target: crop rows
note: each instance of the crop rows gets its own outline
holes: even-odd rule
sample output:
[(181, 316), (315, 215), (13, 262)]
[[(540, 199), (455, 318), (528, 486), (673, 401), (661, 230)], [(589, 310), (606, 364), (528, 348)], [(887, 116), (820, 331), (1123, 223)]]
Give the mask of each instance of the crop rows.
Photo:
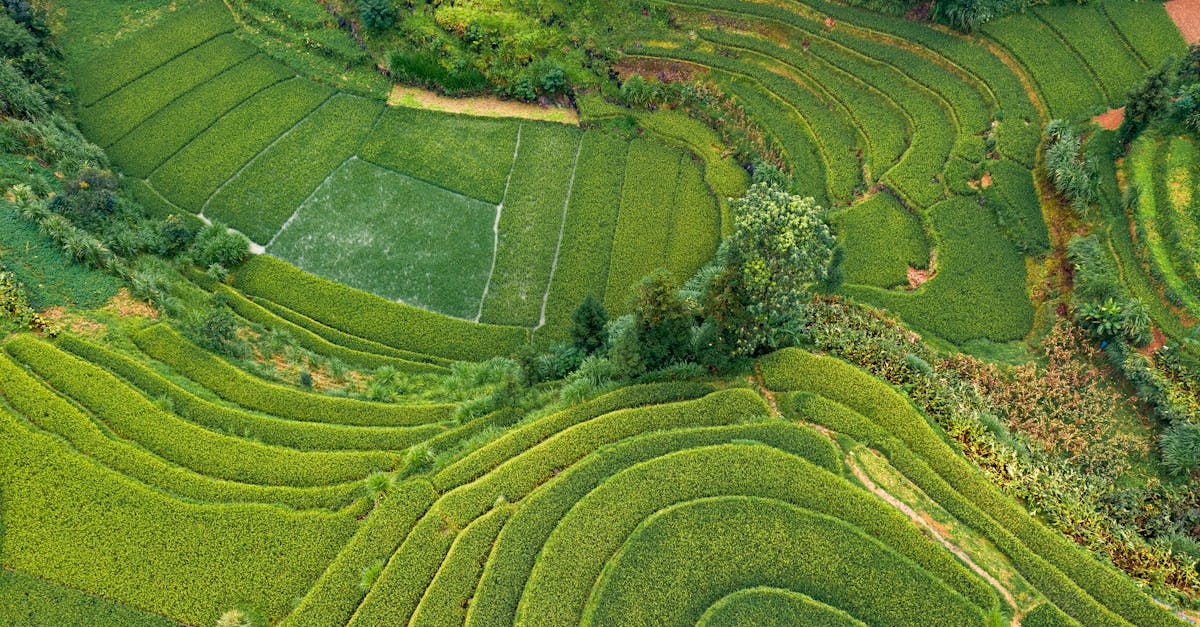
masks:
[(1053, 7), (1037, 7), (1033, 11), (1058, 37), (1064, 41), (1093, 72), (1104, 92), (1110, 105), (1115, 106), (1122, 104), (1127, 91), (1141, 81), (1147, 69), (1128, 46), (1113, 44), (1123, 42), (1113, 29), (1110, 23), (1095, 5), (1065, 5)]
[(522, 328), (475, 324), (394, 302), (306, 273), (287, 263), (265, 256), (257, 256), (236, 272), (235, 287), (247, 295), (281, 305), (317, 322), (342, 332), (406, 351), (452, 360), (485, 359), (492, 356), (510, 354), (527, 341), (527, 331)]
[(1097, 106), (1106, 102), (1105, 95), (1097, 84), (1095, 75), (1078, 55), (1051, 31), (1050, 27), (1033, 16), (1019, 14), (989, 23), (983, 28), (983, 32), (1006, 48), (1029, 71), (1053, 117), (1069, 118), (1088, 113)]
[(162, 65), (93, 105), (80, 110), (80, 127), (94, 143), (108, 147), (155, 113), (182, 95), (254, 54), (254, 47), (239, 40), (233, 34), (226, 34), (209, 41)]
[(338, 165), (354, 154), (382, 110), (382, 105), (354, 96), (342, 94), (335, 96), (299, 123), (252, 161), (213, 195), (205, 209), (206, 215), (240, 230), (253, 240), (265, 244), (276, 234), (287, 219)]
[(242, 406), (293, 420), (364, 426), (411, 426), (444, 421), (452, 416), (453, 406), (445, 404), (415, 405), (394, 405), (307, 394), (281, 385), (265, 383), (245, 373), (188, 341), (165, 325), (156, 325), (140, 331), (134, 336), (135, 341), (146, 354), (211, 390), (223, 398)]
[(221, 2), (201, 2), (173, 13), (170, 17), (162, 18), (154, 28), (141, 30), (122, 38), (120, 45), (100, 52), (81, 62), (74, 68), (75, 84), (81, 104), (89, 107), (129, 83), (176, 57), (222, 34), (232, 31), (235, 26), (232, 18)]
[(1132, 0), (1107, 0), (1098, 6), (1108, 19), (1123, 41), (1130, 46), (1148, 69), (1155, 69), (1162, 65), (1170, 55), (1180, 58), (1186, 49), (1186, 44), (1180, 31), (1163, 8), (1157, 5), (1148, 6)]
[(546, 312), (546, 330), (537, 332), (538, 339), (566, 340), (575, 308), (589, 295), (602, 300), (606, 290), (607, 277), (626, 167), (625, 160), (628, 143), (608, 133), (593, 130), (582, 135), (578, 158), (580, 163), (607, 163), (610, 167), (587, 167), (578, 169), (563, 228), (563, 246), (559, 252), (558, 264), (550, 286)]
[(332, 90), (298, 78), (274, 85), (254, 95), (225, 115), (159, 167), (148, 179), (172, 203), (198, 214), (210, 196), (252, 158), (329, 98)]
[(256, 55), (191, 90), (155, 113), (106, 149), (110, 156), (128, 174), (139, 178), (148, 176), (160, 165), (202, 132), (231, 110), (261, 91), (294, 75), (285, 67), (261, 55)]
[[(1135, 194), (1129, 208), (1136, 231), (1136, 249), (1141, 260), (1149, 269), (1150, 274), (1164, 286), (1168, 300), (1193, 312), (1200, 311), (1200, 290), (1196, 289), (1200, 282), (1197, 276), (1194, 263), (1181, 257), (1182, 252), (1195, 245), (1178, 237), (1172, 218), (1175, 214), (1186, 216), (1190, 206), (1177, 211), (1172, 202), (1182, 202), (1182, 188), (1175, 192), (1168, 191), (1167, 148), (1159, 145), (1159, 138), (1146, 134), (1134, 144), (1126, 161), (1127, 179)], [(1189, 216), (1183, 223), (1186, 230), (1193, 219)]]
[[(626, 310), (628, 301), (636, 293), (639, 280), (657, 270), (665, 267), (664, 254), (670, 242), (670, 215), (660, 210), (665, 194), (671, 194), (670, 204), (674, 205), (674, 196), (683, 154), (650, 140), (639, 140), (630, 144), (627, 155), (624, 183), (609, 265), (607, 287), (605, 291), (605, 305), (610, 312)], [(659, 182), (667, 182), (668, 187)]]
[[(579, 131), (561, 125), (527, 123), (522, 126), (521, 141), (502, 202), (495, 265), (490, 275), (487, 296), (482, 304), (480, 320), (487, 322), (532, 327), (539, 325), (543, 298), (550, 280), (551, 267), (558, 250), (559, 235), (564, 226), (564, 212), (573, 189), (581, 138)], [(608, 168), (613, 164), (592, 162), (591, 167)]]
[[(192, 624), (213, 624), (223, 610), (239, 603), (251, 603), (269, 616), (283, 615), (294, 596), (302, 594), (354, 533), (356, 512), (292, 511), (279, 507), (235, 502), (197, 503), (162, 492), (154, 485), (179, 473), (170, 467), (146, 472), (149, 481), (141, 481), (106, 466), (146, 456), (137, 447), (127, 447), (106, 463), (75, 447), (74, 442), (39, 428), (10, 409), (0, 406), (0, 438), (5, 454), (0, 457), (0, 487), (4, 492), (4, 566), (55, 581), (75, 589), (101, 592), (105, 598)], [(54, 420), (71, 408), (37, 403), (25, 417)], [(4, 394), (10, 399), (17, 394), (8, 384), (16, 366), (0, 358), (0, 377), (5, 377)]]

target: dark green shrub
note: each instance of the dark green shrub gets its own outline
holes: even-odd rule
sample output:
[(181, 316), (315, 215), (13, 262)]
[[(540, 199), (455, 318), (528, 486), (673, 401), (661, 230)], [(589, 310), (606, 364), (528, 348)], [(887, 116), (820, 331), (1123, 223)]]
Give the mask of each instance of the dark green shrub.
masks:
[(397, 12), (392, 0), (359, 0), (359, 10), (365, 26), (373, 30), (381, 30), (386, 29), (393, 25), (397, 16)]
[(573, 325), (571, 335), (575, 347), (586, 355), (590, 355), (602, 350), (606, 344), (606, 334), (605, 330), (608, 320), (608, 315), (602, 302), (589, 293), (575, 311), (572, 316)]
[(249, 256), (249, 241), (244, 235), (230, 230), (218, 221), (206, 226), (198, 233), (189, 250), (189, 255), (194, 263), (204, 269), (217, 264), (228, 269), (235, 268), (243, 263)]

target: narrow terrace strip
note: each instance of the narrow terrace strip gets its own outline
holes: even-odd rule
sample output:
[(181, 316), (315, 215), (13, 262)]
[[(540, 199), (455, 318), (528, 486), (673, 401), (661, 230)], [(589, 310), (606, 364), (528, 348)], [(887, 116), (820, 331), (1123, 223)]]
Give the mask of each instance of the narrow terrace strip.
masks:
[(546, 310), (555, 273), (558, 263), (566, 224), (568, 208), (573, 190), (576, 175), (579, 156), (582, 148), (583, 134), (581, 134), (573, 160), (571, 173), (566, 196), (564, 200), (559, 232), (549, 275), (541, 306), (539, 321), (534, 330), (542, 328), (546, 322)]
[(491, 266), (480, 301), (479, 309), (473, 321), (477, 323), (480, 322), (483, 309), (497, 262), (499, 243), (499, 227), (505, 198), (506, 198), (519, 151), (521, 135), (522, 124), (518, 124), (516, 141), (514, 146), (513, 159), (502, 196), (501, 201), (496, 208), (496, 213), (493, 227), (494, 241)]

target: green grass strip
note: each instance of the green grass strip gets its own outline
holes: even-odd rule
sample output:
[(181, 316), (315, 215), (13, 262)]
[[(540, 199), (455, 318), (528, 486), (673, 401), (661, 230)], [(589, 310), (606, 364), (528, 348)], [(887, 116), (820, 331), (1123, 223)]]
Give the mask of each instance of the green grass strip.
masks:
[(528, 342), (528, 330), (512, 327), (476, 324), (393, 302), (307, 273), (283, 261), (260, 255), (243, 265), (236, 273), (235, 286), (248, 295), (262, 297), (338, 330), (400, 349), (447, 359), (483, 360), (493, 356), (512, 354)]
[(833, 516), (855, 526), (910, 559), (973, 602), (979, 612), (999, 607), (995, 592), (925, 537), (902, 515), (840, 477), (821, 470), (804, 459), (762, 445), (728, 444), (677, 452), (642, 463), (614, 475), (578, 501), (561, 520), (545, 544), (525, 588), (517, 622), (535, 620), (540, 624), (577, 624), (581, 618), (593, 583), (630, 533), (645, 518), (674, 503), (709, 497), (736, 495), (770, 498)]
[(275, 504), (299, 510), (321, 508), (340, 509), (363, 493), (362, 481), (331, 487), (298, 488), (287, 486), (266, 486), (219, 480), (173, 464), (129, 442), (116, 438), (105, 432), (87, 415), (47, 388), (4, 355), (0, 355), (0, 380), (4, 385), (0, 390), (12, 409), (38, 428), (55, 435), (80, 454), (151, 488), (192, 500), (206, 502), (231, 502)]
[(374, 452), (307, 452), (264, 444), (214, 432), (182, 419), (157, 405), (105, 370), (30, 336), (18, 336), (4, 345), (8, 353), (31, 369), (61, 394), (73, 399), (91, 412), (119, 437), (133, 441), (166, 460), (205, 475), (243, 483), (300, 487), (323, 486), (362, 479), (372, 471), (393, 469), (399, 462), (398, 456)]
[(824, 625), (831, 627), (866, 627), (866, 624), (854, 618), (842, 610), (832, 607), (801, 593), (782, 589), (760, 586), (738, 590), (722, 598), (708, 608), (697, 623), (697, 627), (730, 627), (738, 625), (754, 625), (762, 627), (784, 627), (801, 624)]
[(497, 507), (474, 521), (458, 534), (443, 563), (421, 599), (410, 621), (410, 625), (422, 627), (437, 627), (463, 624), (469, 603), (474, 595), (477, 584), (493, 542), (516, 506), (510, 505), (506, 507)]
[(447, 431), (443, 426), (434, 424), (409, 427), (386, 427), (352, 426), (281, 419), (211, 402), (196, 395), (170, 381), (144, 363), (95, 344), (65, 334), (56, 341), (58, 346), (117, 375), (139, 389), (144, 396), (166, 402), (173, 412), (192, 422), (226, 434), (260, 441), (266, 444), (313, 451), (346, 450), (377, 451), (385, 450), (398, 451)]
[(408, 481), (393, 488), (366, 519), (285, 620), (280, 624), (287, 627), (321, 627), (345, 624), (351, 617), (366, 592), (360, 587), (363, 570), (390, 557), (434, 501), (437, 495), (427, 481), (419, 479)]
[(164, 17), (151, 28), (134, 32), (122, 38), (112, 47), (93, 54), (72, 68), (76, 78), (74, 82), (81, 104), (89, 106), (155, 68), (221, 34), (234, 30), (235, 23), (222, 2), (209, 0), (196, 3)]
[[(504, 198), (500, 216), (495, 265), (491, 273), (485, 299), (482, 305), (480, 320), (491, 323), (530, 327), (539, 325), (543, 298), (548, 286), (569, 196), (573, 188), (581, 137), (580, 131), (562, 125), (526, 123), (522, 126), (520, 144)], [(584, 168), (610, 168), (610, 163), (584, 163)]]
[(155, 113), (192, 89), (234, 66), (256, 53), (256, 48), (227, 33), (204, 43), (129, 84), (90, 107), (83, 108), (79, 115), (80, 127), (93, 142), (105, 147), (112, 144)]
[(158, 111), (106, 149), (113, 162), (121, 166), (127, 175), (142, 178), (149, 176), (160, 165), (230, 111), (254, 95), (270, 86), (294, 76), (291, 70), (261, 54), (252, 57), (188, 92)]
[(739, 441), (756, 441), (804, 458), (831, 472), (839, 472), (842, 464), (838, 453), (826, 438), (809, 429), (781, 421), (765, 421), (726, 426), (682, 428), (641, 434), (598, 449), (536, 489), (521, 501), (521, 506), (502, 531), (489, 558), (467, 618), (467, 625), (482, 626), (513, 623), (521, 597), (539, 554), (559, 522), (577, 502), (612, 476), (626, 468), (676, 451)]
[(239, 369), (194, 345), (164, 323), (143, 329), (134, 335), (134, 340), (145, 353), (171, 367), (182, 375), (204, 386), (225, 399), (251, 409), (286, 418), (314, 422), (366, 426), (409, 426), (441, 422), (450, 419), (454, 409), (453, 404), (431, 404), (399, 405), (325, 396), (298, 390), (262, 380)]
[(332, 95), (333, 91), (314, 82), (297, 78), (274, 85), (252, 96), (219, 119), (158, 168), (150, 177), (151, 184), (173, 203), (198, 214), (211, 195), (257, 154), (290, 129)]

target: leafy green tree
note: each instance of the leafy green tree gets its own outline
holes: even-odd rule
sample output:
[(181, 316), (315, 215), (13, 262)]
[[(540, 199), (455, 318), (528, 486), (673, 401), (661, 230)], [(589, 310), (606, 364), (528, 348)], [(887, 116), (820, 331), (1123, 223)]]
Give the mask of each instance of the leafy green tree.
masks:
[(635, 319), (631, 314), (616, 319), (609, 325), (608, 346), (608, 359), (612, 363), (614, 376), (626, 380), (636, 377), (644, 372), (646, 368), (642, 355)]
[(657, 370), (687, 359), (690, 353), (692, 320), (686, 304), (679, 295), (676, 287), (667, 273), (660, 270), (644, 280), (637, 300), (633, 308), (633, 312), (641, 356), (648, 370)]
[(381, 30), (389, 28), (395, 23), (397, 12), (392, 0), (359, 0), (359, 10), (365, 26), (373, 30)]
[(773, 346), (774, 329), (789, 319), (800, 314), (811, 295), (811, 286), (827, 279), (835, 243), (823, 210), (812, 198), (795, 195), (767, 182), (752, 186), (744, 196), (733, 203), (734, 233), (730, 241), (730, 271), (719, 277), (710, 295), (718, 318), (732, 336), (735, 355), (751, 355), (766, 347)]
[(204, 227), (196, 237), (189, 250), (190, 257), (196, 265), (206, 268), (217, 265), (227, 269), (235, 268), (245, 261), (249, 255), (249, 241), (244, 235), (230, 230), (221, 223), (215, 222)]
[(1117, 134), (1119, 144), (1123, 146), (1134, 140), (1141, 131), (1151, 122), (1153, 118), (1168, 107), (1172, 101), (1170, 89), (1171, 83), (1171, 71), (1175, 64), (1175, 60), (1172, 56), (1160, 68), (1149, 73), (1142, 84), (1130, 91), (1123, 118)]
[(606, 343), (606, 327), (608, 320), (608, 315), (603, 303), (589, 293), (577, 308), (572, 316), (573, 326), (571, 334), (574, 346), (586, 355), (592, 355), (603, 349)]

